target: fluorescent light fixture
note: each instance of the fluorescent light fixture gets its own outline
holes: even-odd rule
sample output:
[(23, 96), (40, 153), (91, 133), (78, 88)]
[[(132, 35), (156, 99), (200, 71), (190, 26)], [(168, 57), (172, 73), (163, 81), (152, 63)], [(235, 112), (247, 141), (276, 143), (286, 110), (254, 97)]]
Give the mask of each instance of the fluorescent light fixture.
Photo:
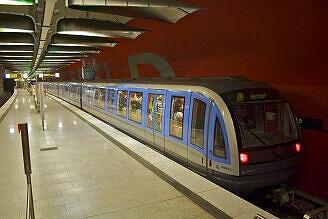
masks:
[(105, 37), (122, 38), (120, 37), (130, 38), (134, 39), (138, 37), (143, 32), (127, 31), (123, 31), (119, 30), (115, 31), (116, 30), (111, 30), (107, 32), (102, 34), (101, 32), (96, 32), (76, 31), (61, 31), (57, 32), (58, 34), (69, 35), (88, 36), (101, 37)]
[(31, 30), (20, 29), (10, 28), (0, 28), (0, 32), (3, 32), (10, 33), (8, 32), (13, 33), (32, 33), (35, 31)]
[(7, 45), (18, 46), (23, 45), (21, 46), (30, 45), (35, 45), (32, 43), (22, 43), (8, 42), (0, 42), (0, 45)]
[(10, 74), (5, 74), (5, 78), (8, 78), (6, 79), (10, 78)]
[(1, 50), (1, 49), (0, 47), (0, 52), (10, 52), (8, 53), (12, 52), (27, 53), (35, 52), (33, 50), (29, 51), (25, 50)]
[(88, 36), (103, 37), (107, 37), (107, 35), (93, 32), (79, 31), (60, 31), (56, 33), (59, 33), (57, 34), (71, 35), (84, 36)]
[(43, 73), (40, 73), (39, 76), (39, 78), (43, 78)]
[[(64, 53), (67, 54), (65, 53), (70, 54), (79, 54), (83, 52), (77, 51), (48, 51), (49, 54), (56, 53)], [(87, 52), (90, 53), (90, 51)]]
[(13, 55), (9, 55), (1, 56), (0, 54), (0, 57), (9, 58), (31, 58), (34, 56), (27, 56), (21, 55), (23, 56)]
[(26, 73), (24, 73), (23, 76), (23, 78), (28, 78), (28, 74)]
[(35, 4), (34, 0), (0, 0), (0, 5), (33, 5)]
[(67, 62), (74, 61), (78, 61), (81, 59), (45, 59), (42, 61), (46, 63), (47, 62)]
[(60, 73), (55, 73), (55, 77), (59, 78), (60, 77)]

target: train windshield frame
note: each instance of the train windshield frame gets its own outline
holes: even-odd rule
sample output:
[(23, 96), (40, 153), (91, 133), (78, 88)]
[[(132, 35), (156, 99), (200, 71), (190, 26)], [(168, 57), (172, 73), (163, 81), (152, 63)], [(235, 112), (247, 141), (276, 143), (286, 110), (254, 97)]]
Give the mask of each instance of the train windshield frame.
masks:
[(295, 141), (299, 139), (299, 133), (295, 117), (291, 108), (287, 100), (282, 97), (279, 92), (269, 89), (249, 89), (247, 90), (237, 91), (225, 95), (225, 98), (228, 103), (231, 114), (233, 114), (236, 123), (235, 127), (239, 129), (242, 148), (252, 148), (273, 146)]

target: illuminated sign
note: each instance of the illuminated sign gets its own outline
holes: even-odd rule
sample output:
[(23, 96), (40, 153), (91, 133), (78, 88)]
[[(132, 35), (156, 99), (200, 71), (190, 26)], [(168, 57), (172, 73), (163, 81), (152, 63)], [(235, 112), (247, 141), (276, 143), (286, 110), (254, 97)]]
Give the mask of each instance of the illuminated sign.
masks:
[(255, 94), (251, 93), (250, 95), (250, 99), (253, 100), (267, 99), (266, 98), (267, 94), (265, 93), (261, 93)]
[(283, 100), (285, 98), (281, 96), (279, 92), (273, 89), (259, 88), (250, 88), (248, 89), (244, 89), (236, 91), (231, 92), (224, 94), (226, 100), (232, 104), (241, 103), (246, 103), (262, 101)]

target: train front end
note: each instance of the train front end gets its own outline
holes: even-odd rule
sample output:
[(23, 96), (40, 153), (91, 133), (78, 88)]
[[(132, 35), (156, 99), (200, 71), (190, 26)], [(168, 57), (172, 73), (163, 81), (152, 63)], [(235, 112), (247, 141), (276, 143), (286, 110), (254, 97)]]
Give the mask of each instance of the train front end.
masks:
[(265, 88), (245, 89), (231, 92), (225, 95), (225, 99), (231, 113), (233, 120), (237, 138), (239, 162), (239, 175), (234, 184), (232, 184), (230, 189), (238, 193), (251, 193), (260, 188), (270, 187), (276, 185), (289, 182), (299, 170), (302, 147), (300, 140), (299, 130), (295, 115), (288, 102), (277, 90)]

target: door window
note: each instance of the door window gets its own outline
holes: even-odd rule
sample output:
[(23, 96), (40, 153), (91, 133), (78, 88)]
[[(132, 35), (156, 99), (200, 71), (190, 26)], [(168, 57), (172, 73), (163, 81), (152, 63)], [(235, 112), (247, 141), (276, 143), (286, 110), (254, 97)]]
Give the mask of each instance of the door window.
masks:
[(99, 92), (98, 88), (94, 88), (93, 93), (93, 106), (98, 107), (98, 104)]
[(193, 104), (192, 118), (191, 129), (191, 133), (190, 140), (191, 144), (195, 145), (202, 149), (203, 149), (204, 141), (205, 116), (206, 110), (206, 105), (203, 101), (196, 99), (194, 99)]
[(103, 111), (105, 108), (105, 101), (106, 89), (102, 88), (100, 88), (99, 91), (99, 109), (100, 107)]
[(164, 95), (161, 94), (156, 96), (155, 115), (155, 130), (161, 132), (162, 132), (162, 118), (164, 102)]
[(213, 148), (213, 152), (215, 157), (224, 158), (226, 158), (226, 149), (225, 145), (223, 132), (219, 121), (218, 117), (216, 117), (215, 124), (214, 137)]
[(149, 94), (148, 97), (147, 112), (147, 127), (153, 129), (153, 110), (154, 98), (154, 94)]
[(83, 87), (83, 102), (87, 102), (87, 87)]
[(170, 136), (183, 140), (183, 127), (184, 109), (185, 97), (179, 96), (172, 96), (170, 116), (170, 126), (169, 130)]
[(130, 94), (129, 103), (129, 119), (136, 122), (141, 124), (142, 116), (141, 112), (142, 110), (142, 101), (143, 93), (141, 92), (132, 92), (131, 90)]
[(128, 92), (123, 90), (119, 90), (117, 93), (117, 115), (121, 116), (122, 117), (126, 118), (126, 116), (127, 108), (126, 110), (127, 104), (127, 94)]

